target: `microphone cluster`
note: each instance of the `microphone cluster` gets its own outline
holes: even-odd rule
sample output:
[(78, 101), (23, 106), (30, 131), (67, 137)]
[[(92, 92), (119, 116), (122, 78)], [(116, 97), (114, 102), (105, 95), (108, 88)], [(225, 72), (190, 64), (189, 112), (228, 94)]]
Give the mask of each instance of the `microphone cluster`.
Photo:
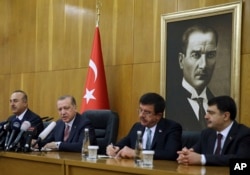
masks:
[[(26, 152), (30, 152), (35, 145), (38, 144), (48, 136), (54, 128), (56, 124), (57, 123), (53, 121), (39, 134), (38, 138), (34, 144), (32, 144), (32, 140), (34, 135), (36, 135), (36, 127), (33, 127), (30, 121), (26, 121), (22, 122), (18, 119), (14, 119), (13, 121), (5, 121), (0, 123), (0, 150), (11, 151), (19, 152), (20, 151)], [(47, 117), (42, 120), (49, 121), (53, 119), (54, 118), (52, 118)]]

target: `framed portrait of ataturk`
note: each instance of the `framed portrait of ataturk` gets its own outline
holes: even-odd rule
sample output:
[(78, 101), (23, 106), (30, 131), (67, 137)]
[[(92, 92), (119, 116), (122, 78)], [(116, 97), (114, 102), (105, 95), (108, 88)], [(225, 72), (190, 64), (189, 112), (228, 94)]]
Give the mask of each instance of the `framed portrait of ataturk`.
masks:
[(224, 95), (229, 95), (234, 99), (239, 109), (240, 64), (241, 57), (240, 53), (241, 35), (241, 18), (242, 4), (240, 0), (239, 2), (229, 3), (220, 5), (168, 14), (162, 14), (161, 20), (161, 93), (166, 99), (166, 117), (177, 121), (183, 126), (183, 130), (200, 130), (204, 128), (198, 122), (199, 104), (194, 101), (202, 96), (203, 107), (206, 111), (207, 101), (215, 96)]

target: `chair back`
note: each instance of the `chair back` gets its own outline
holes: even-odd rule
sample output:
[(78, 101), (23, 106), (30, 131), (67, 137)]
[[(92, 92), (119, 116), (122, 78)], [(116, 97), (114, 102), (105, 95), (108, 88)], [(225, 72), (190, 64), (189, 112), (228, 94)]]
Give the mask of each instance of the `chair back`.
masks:
[(191, 147), (193, 146), (199, 141), (200, 137), (200, 131), (183, 131), (182, 134), (182, 147), (192, 148)]
[(84, 114), (81, 115), (84, 115), (90, 119), (95, 130), (95, 134), (97, 142), (97, 145), (99, 145), (98, 154), (106, 154), (106, 146), (111, 143), (115, 143), (117, 138), (118, 132), (119, 121), (119, 117), (117, 113), (113, 111), (109, 110), (88, 110), (82, 113)]

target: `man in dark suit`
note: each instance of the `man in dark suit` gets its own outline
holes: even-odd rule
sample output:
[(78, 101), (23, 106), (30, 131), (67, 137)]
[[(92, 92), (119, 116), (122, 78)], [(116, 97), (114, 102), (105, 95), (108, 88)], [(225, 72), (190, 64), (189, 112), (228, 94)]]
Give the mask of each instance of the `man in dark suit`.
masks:
[(183, 73), (183, 78), (181, 82), (178, 81), (178, 86), (175, 87), (168, 91), (167, 98), (167, 118), (172, 119), (176, 121), (182, 125), (183, 130), (196, 131), (200, 131), (206, 127), (204, 119), (204, 112), (207, 107), (207, 101), (213, 97), (213, 95), (207, 86), (209, 83), (212, 77), (216, 62), (216, 54), (217, 50), (218, 36), (217, 31), (210, 27), (205, 25), (195, 25), (188, 28), (184, 33), (182, 39), (182, 50), (179, 54), (179, 66)]
[(143, 149), (147, 149), (146, 148), (147, 138), (145, 130), (150, 129), (152, 134), (151, 141), (150, 139), (151, 145), (148, 149), (155, 150), (154, 159), (162, 159), (175, 160), (177, 157), (176, 151), (181, 147), (181, 138), (182, 130), (181, 125), (173, 121), (163, 118), (163, 114), (165, 109), (165, 100), (159, 95), (155, 93), (146, 93), (140, 98), (139, 103), (139, 107), (138, 111), (140, 122), (134, 124), (127, 136), (122, 139), (114, 145), (109, 145), (107, 148), (106, 153), (111, 156), (126, 158), (134, 158), (135, 154), (135, 148), (137, 135), (137, 131), (142, 131)]
[(11, 94), (10, 101), (10, 106), (11, 110), (14, 115), (11, 115), (8, 119), (8, 121), (11, 121), (11, 124), (14, 120), (18, 119), (20, 122), (21, 123), (25, 121), (29, 121), (31, 123), (31, 127), (34, 127), (36, 132), (35, 132), (36, 134), (32, 137), (36, 139), (41, 132), (42, 132), (44, 128), (42, 120), (39, 115), (38, 115), (30, 110), (28, 107), (28, 97), (26, 93), (24, 91), (20, 90), (16, 90)]
[[(84, 130), (85, 128), (89, 128), (89, 134), (90, 144), (96, 144), (95, 132), (90, 120), (87, 118), (80, 115), (77, 111), (76, 103), (75, 98), (69, 95), (59, 97), (57, 102), (57, 106), (58, 112), (61, 118), (56, 122), (56, 125), (51, 134), (39, 145), (45, 149), (50, 149), (62, 151), (81, 152), (83, 140), (84, 138)], [(69, 131), (67, 135), (65, 132), (65, 130), (68, 125), (69, 129)]]
[(179, 156), (177, 159), (178, 163), (188, 165), (229, 165), (229, 160), (232, 158), (250, 158), (249, 150), (250, 140), (250, 129), (244, 125), (236, 122), (235, 120), (237, 112), (236, 104), (232, 98), (228, 96), (218, 96), (208, 101), (208, 106), (207, 113), (205, 116), (207, 123), (208, 128), (202, 131), (200, 139), (197, 144), (195, 144), (191, 149), (184, 148), (180, 151), (178, 151)]

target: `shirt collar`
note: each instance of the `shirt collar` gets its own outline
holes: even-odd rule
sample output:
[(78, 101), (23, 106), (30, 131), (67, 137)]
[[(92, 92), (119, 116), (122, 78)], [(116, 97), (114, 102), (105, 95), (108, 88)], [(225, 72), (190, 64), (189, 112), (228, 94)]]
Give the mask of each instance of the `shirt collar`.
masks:
[(70, 122), (66, 123), (65, 124), (65, 125), (69, 125), (70, 127), (71, 128), (75, 119), (75, 116)]
[(223, 135), (223, 138), (226, 138), (234, 122), (232, 121), (230, 125), (225, 128), (225, 129), (220, 132), (217, 131), (217, 134), (220, 133)]
[(193, 99), (199, 97), (203, 97), (201, 98), (207, 99), (207, 97), (206, 92), (207, 88), (204, 88), (204, 89), (200, 95), (198, 95), (195, 89), (183, 78), (182, 83), (183, 88), (185, 88), (191, 95), (191, 97), (189, 98)]
[(24, 112), (17, 116), (15, 117), (18, 118), (21, 122), (23, 118), (27, 110), (27, 108)]

